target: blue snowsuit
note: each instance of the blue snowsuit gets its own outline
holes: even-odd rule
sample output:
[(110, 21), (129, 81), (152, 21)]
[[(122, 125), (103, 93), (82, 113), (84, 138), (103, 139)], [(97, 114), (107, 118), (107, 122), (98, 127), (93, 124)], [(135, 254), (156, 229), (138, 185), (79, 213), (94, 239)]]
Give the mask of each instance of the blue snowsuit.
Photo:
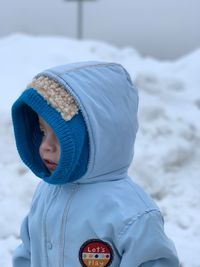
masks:
[(179, 263), (174, 245), (164, 232), (163, 219), (158, 207), (154, 202), (128, 175), (128, 169), (133, 159), (135, 138), (138, 126), (137, 121), (138, 97), (137, 89), (133, 85), (127, 71), (120, 65), (112, 63), (90, 62), (65, 65), (47, 70), (39, 74), (53, 78), (70, 90), (80, 107), (88, 130), (90, 150), (87, 172), (79, 180), (58, 185), (42, 181), (38, 186), (33, 198), (30, 211), (24, 220), (21, 229), (22, 244), (15, 250), (13, 257), (13, 267), (77, 267), (81, 266), (142, 267), (178, 267)]

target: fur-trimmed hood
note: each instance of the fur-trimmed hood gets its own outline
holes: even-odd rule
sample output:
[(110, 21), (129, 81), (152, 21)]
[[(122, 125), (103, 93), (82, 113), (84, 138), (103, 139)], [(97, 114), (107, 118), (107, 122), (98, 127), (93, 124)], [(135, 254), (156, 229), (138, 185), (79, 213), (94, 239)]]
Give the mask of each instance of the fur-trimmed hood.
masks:
[[(45, 77), (49, 78), (57, 83), (68, 92), (74, 99), (83, 116), (87, 128), (89, 139), (89, 158), (86, 172), (78, 181), (79, 183), (90, 182), (95, 182), (107, 180), (115, 180), (120, 179), (126, 176), (128, 168), (133, 158), (134, 150), (134, 145), (136, 134), (138, 127), (137, 117), (138, 103), (138, 94), (137, 90), (132, 83), (129, 74), (121, 65), (113, 63), (95, 62), (80, 62), (78, 63), (70, 64), (54, 67), (41, 72), (35, 76), (35, 80)], [(56, 175), (64, 175), (57, 173), (55, 172)]]

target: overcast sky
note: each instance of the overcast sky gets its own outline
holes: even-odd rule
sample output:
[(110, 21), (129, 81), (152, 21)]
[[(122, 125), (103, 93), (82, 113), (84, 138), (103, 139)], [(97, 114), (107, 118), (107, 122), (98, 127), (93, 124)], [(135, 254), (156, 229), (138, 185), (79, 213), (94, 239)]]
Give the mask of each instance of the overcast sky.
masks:
[[(198, 25), (200, 25), (200, 0), (107, 0), (91, 0), (84, 3), (84, 38), (103, 40), (119, 46), (133, 46), (143, 54), (154, 56), (165, 59), (178, 57), (195, 49), (200, 46), (200, 31)], [(62, 35), (70, 37), (76, 37), (77, 27), (76, 28), (77, 16), (77, 4), (75, 3), (62, 0), (36, 0), (32, 1), (22, 0), (9, 0), (0, 2), (0, 36), (4, 36), (13, 32), (22, 32), (34, 34)]]

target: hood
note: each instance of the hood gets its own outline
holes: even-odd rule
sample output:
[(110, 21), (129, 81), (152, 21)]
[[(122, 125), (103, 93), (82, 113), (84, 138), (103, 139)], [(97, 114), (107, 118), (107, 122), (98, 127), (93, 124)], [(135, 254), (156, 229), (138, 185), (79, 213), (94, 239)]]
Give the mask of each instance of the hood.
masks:
[[(133, 85), (128, 73), (121, 65), (113, 63), (96, 62), (82, 62), (58, 66), (44, 71), (35, 76), (36, 79), (42, 76), (48, 77), (64, 87), (73, 97), (80, 111), (78, 115), (74, 116), (72, 120), (66, 121), (62, 119), (60, 113), (53, 108), (34, 88), (29, 88), (23, 92), (21, 96), (17, 99), (12, 108), (12, 115), (16, 142), (18, 151), (25, 164), (39, 177), (48, 183), (57, 184), (61, 184), (69, 182), (82, 183), (116, 180), (126, 177), (128, 169), (133, 159), (135, 138), (138, 127), (137, 117), (138, 103), (138, 94), (137, 90)], [(50, 173), (42, 161), (38, 153), (41, 142), (41, 135), (38, 123), (38, 114), (46, 120), (54, 130), (59, 140), (61, 148), (61, 155), (59, 163), (54, 172)], [(75, 168), (73, 175), (72, 166)]]
[(89, 138), (89, 159), (86, 173), (77, 181), (79, 183), (122, 179), (125, 176), (132, 161), (134, 153), (134, 144), (138, 126), (137, 116), (138, 104), (138, 91), (133, 85), (129, 75), (125, 69), (121, 65), (113, 63), (95, 62), (82, 62), (59, 66), (41, 72), (35, 77), (43, 76), (47, 76), (62, 84), (72, 94), (81, 110), (88, 130)]

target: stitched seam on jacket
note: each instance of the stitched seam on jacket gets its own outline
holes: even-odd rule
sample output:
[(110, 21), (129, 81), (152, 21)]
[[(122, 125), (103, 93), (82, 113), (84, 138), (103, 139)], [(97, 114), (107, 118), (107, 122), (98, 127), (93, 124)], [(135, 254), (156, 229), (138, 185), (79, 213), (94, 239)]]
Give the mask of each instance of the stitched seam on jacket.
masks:
[[(109, 174), (114, 172), (119, 171), (121, 170), (129, 167), (129, 163), (128, 165), (122, 167), (118, 169), (113, 170), (108, 172), (102, 173), (99, 175), (93, 176), (88, 178), (88, 181), (91, 179), (102, 176)], [(123, 177), (120, 179), (125, 179)], [(108, 182), (110, 181), (109, 179)], [(126, 178), (126, 175), (125, 176)]]
[[(97, 67), (115, 66), (116, 66), (120, 67), (124, 69), (122, 65), (121, 64), (113, 63), (101, 63), (97, 64), (87, 65), (83, 66), (74, 68), (68, 70), (58, 74), (61, 75), (66, 74), (72, 72), (77, 72), (83, 69), (92, 68), (90, 69)], [(57, 75), (58, 75), (57, 73), (51, 70), (51, 72)]]
[(155, 213), (153, 212), (161, 214), (161, 212), (157, 209), (150, 209), (152, 210), (147, 210), (141, 213), (139, 213), (131, 218), (130, 219), (122, 228), (119, 233), (117, 238), (117, 242), (119, 242), (121, 237), (126, 233), (131, 225), (140, 219), (145, 215), (149, 214), (150, 213)]

